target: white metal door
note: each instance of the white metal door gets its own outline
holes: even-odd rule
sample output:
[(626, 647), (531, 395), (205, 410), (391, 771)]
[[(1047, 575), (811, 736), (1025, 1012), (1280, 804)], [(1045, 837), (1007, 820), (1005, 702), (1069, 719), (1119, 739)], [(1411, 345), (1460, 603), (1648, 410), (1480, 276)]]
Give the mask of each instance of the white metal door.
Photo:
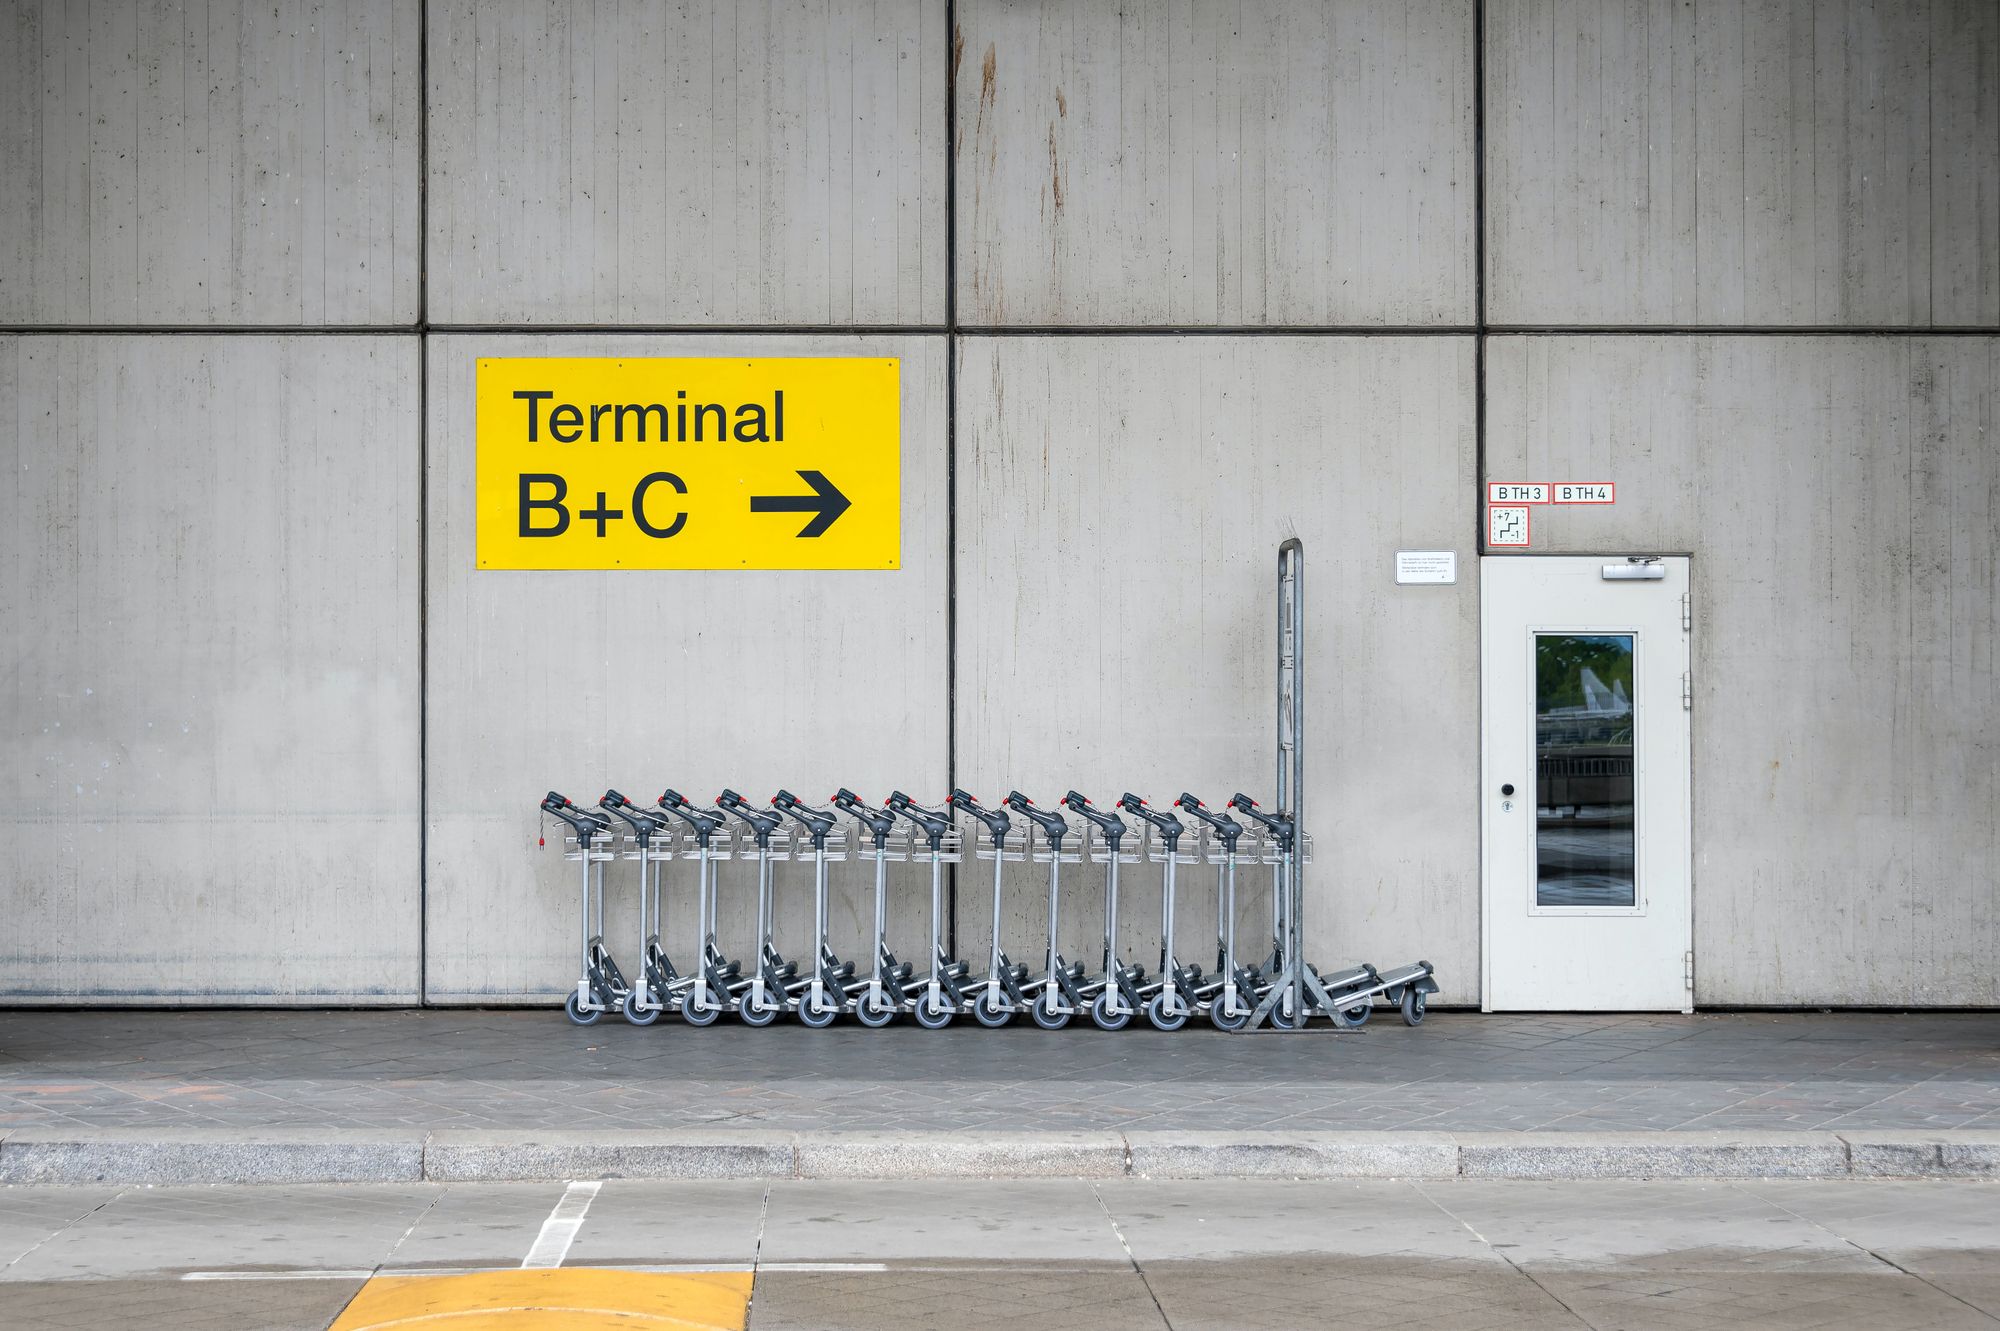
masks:
[(1689, 570), (1686, 558), (1618, 557), (1499, 556), (1482, 558), (1483, 838), (1483, 1005), (1488, 1010), (1692, 1010)]

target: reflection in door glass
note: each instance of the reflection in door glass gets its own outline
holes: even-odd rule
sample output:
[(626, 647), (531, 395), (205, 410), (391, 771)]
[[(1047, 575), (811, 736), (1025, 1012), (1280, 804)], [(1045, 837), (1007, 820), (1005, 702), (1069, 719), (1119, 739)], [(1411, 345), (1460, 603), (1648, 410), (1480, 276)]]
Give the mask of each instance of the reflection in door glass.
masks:
[(1537, 906), (1629, 907), (1635, 906), (1633, 635), (1536, 634), (1537, 838)]

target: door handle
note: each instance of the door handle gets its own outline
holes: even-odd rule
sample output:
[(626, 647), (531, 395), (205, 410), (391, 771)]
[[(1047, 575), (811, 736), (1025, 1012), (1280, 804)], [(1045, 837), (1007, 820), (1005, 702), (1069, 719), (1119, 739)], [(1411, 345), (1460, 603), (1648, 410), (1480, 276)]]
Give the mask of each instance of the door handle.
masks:
[(1500, 791), (1503, 797), (1511, 797), (1515, 792), (1515, 786), (1511, 783), (1506, 783), (1501, 786)]

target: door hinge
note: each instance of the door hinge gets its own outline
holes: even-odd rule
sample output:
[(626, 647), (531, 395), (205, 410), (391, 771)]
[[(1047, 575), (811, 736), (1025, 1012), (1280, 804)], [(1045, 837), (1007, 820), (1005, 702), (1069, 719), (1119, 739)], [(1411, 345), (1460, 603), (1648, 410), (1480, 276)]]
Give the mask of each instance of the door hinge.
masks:
[(1694, 988), (1694, 953), (1691, 948), (1684, 953), (1684, 980), (1686, 991), (1692, 995)]
[(1692, 711), (1693, 697), (1691, 671), (1684, 671), (1682, 677), (1682, 700), (1684, 710)]
[(1680, 598), (1682, 627), (1684, 632), (1691, 632), (1692, 622), (1691, 593), (1683, 593)]

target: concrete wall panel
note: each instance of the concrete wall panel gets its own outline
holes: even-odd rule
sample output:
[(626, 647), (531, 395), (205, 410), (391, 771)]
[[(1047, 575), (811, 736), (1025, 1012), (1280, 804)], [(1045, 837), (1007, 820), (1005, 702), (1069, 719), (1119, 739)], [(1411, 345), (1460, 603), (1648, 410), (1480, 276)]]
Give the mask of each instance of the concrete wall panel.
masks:
[[(1477, 589), (1465, 496), (1473, 484), (1473, 356), (1470, 338), (1250, 337), (968, 338), (960, 378), (957, 720), (960, 781), (996, 799), (1014, 785), (1047, 804), (1071, 785), (1105, 804), (1128, 788), (1165, 807), (1185, 788), (1215, 804), (1240, 789), (1267, 801), (1274, 793), (1275, 550), (1292, 533), (1305, 540), (1308, 624), (1306, 825), (1318, 844), (1307, 878), (1310, 955), (1323, 962), (1434, 960), (1447, 1002), (1477, 999), (1477, 817)], [(1126, 872), (1122, 933), (1132, 960), (1157, 960), (1159, 870), (1144, 864)], [(1100, 877), (1088, 868), (1071, 875), (1064, 946), (1094, 964), (1103, 921)], [(1044, 936), (1045, 872), (1022, 871), (1003, 930), (1015, 949)], [(1457, 549), (1460, 573), (1452, 587), (1394, 586), (1396, 549)], [(1213, 945), (1212, 870), (1190, 870), (1180, 925), (1190, 959)], [(961, 889), (961, 936), (974, 951), (990, 938), (988, 880), (975, 865)], [(1268, 922), (1267, 872), (1246, 871), (1244, 915)], [(1242, 935), (1246, 951), (1268, 942), (1267, 928)]]
[[(577, 979), (577, 888), (553, 822), (547, 847), (537, 847), (538, 799), (549, 787), (591, 803), (610, 785), (648, 802), (670, 785), (701, 801), (728, 786), (759, 802), (783, 787), (819, 805), (843, 784), (878, 802), (898, 784), (919, 798), (943, 797), (947, 738), (945, 353), (943, 337), (727, 336), (691, 337), (446, 335), (430, 340), (429, 470), (428, 880), (430, 997), (449, 1002), (555, 995)], [(895, 572), (478, 572), (474, 563), (475, 361), (490, 356), (697, 356), (902, 356), (902, 568)], [(836, 939), (848, 955), (872, 918), (871, 871), (852, 861), (836, 876)], [(722, 867), (724, 945), (747, 952), (754, 918), (755, 869), (740, 862)], [(785, 949), (809, 955), (811, 867), (800, 863), (777, 869)], [(637, 867), (610, 866), (613, 954), (633, 966)], [(692, 954), (693, 870), (669, 881), (671, 953)], [(904, 869), (898, 876), (897, 939), (904, 950), (927, 926), (927, 900)]]
[(0, 323), (16, 325), (389, 325), (415, 320), (420, 267), (418, 208), (419, 25), (416, 0), (248, 3), (79, 5), (27, 0), (0, 17)]
[(961, 0), (958, 88), (959, 317), (975, 325), (1464, 325), (1473, 319), (1473, 19), (1469, 0), (1412, 0), (1366, 5), (1270, 0), (1227, 6), (1172, 0), (1113, 5), (1087, 0)]
[(942, 0), (705, 0), (589, 0), (496, 5), (442, 0), (430, 6), (430, 317), (444, 323), (883, 325), (943, 322), (946, 13)]
[(6, 823), (0, 875), (0, 993), (9, 1001), (410, 1002), (418, 990), (419, 355), (414, 337), (26, 337), (0, 338), (0, 531), (8, 668), (0, 674), (0, 804)]
[(1537, 509), (1536, 546), (1552, 551), (1693, 550), (1697, 1000), (1704, 1004), (1990, 1004), (2000, 1001), (2000, 906), (1993, 869), (2000, 861), (2000, 678), (1994, 662), (2000, 579), (2000, 338), (1712, 338), (1498, 339), (1491, 345), (1488, 464), (1493, 479), (1616, 480), (1615, 507)]
[(1487, 6), (1487, 184), (1489, 315), (1498, 324), (1658, 324), (1942, 327), (2000, 325), (2000, 8), (1985, 0), (1827, 5), (1816, 0), (1496, 0)]

